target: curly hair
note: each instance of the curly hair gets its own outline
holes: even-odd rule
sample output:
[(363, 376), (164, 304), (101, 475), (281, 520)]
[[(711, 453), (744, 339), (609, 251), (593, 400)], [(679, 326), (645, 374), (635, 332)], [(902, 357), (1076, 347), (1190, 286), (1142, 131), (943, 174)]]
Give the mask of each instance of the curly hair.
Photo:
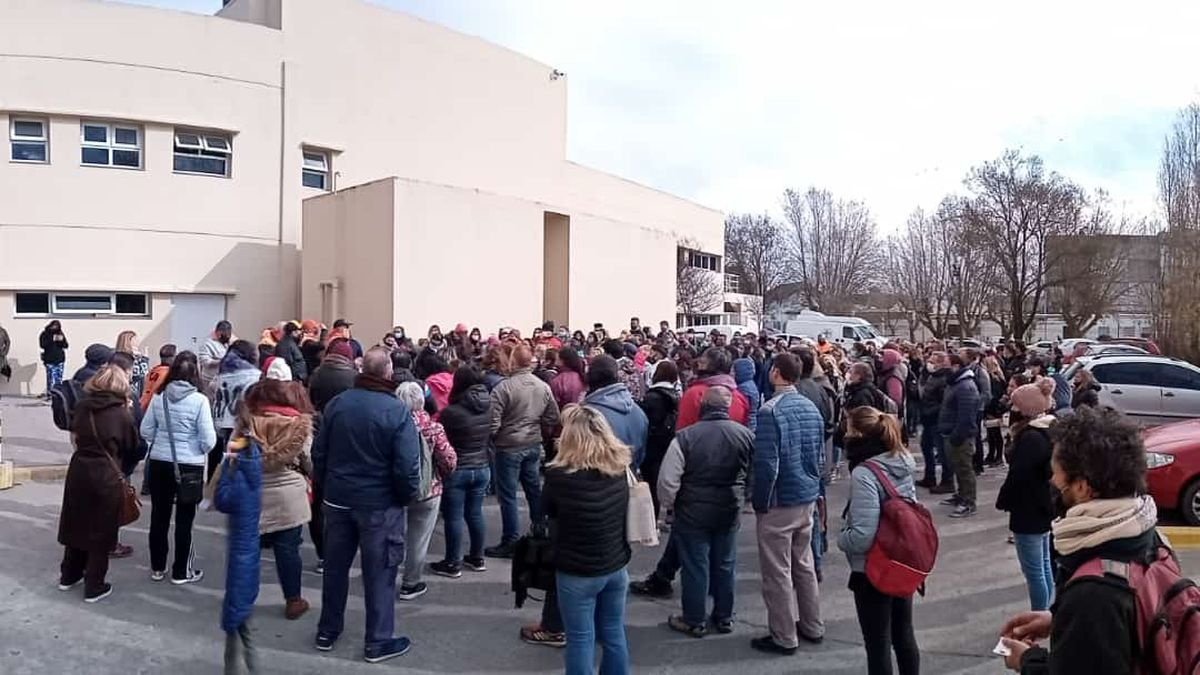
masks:
[(1139, 428), (1119, 411), (1108, 407), (1096, 408), (1082, 407), (1073, 415), (1062, 419), (1052, 427), (1051, 432), (1054, 443), (1054, 458), (1070, 481), (1084, 479), (1099, 499), (1122, 498), (1145, 494), (1147, 490), (1145, 449)]

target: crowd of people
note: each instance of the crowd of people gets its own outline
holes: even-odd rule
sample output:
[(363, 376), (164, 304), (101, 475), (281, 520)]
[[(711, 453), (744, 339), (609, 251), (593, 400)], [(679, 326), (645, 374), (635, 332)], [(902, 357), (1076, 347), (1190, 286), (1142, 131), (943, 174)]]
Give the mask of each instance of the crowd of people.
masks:
[[(666, 619), (668, 628), (694, 638), (733, 631), (741, 513), (753, 513), (768, 632), (749, 643), (757, 651), (784, 656), (824, 639), (819, 586), (830, 539), (845, 555), (870, 673), (918, 672), (920, 657), (913, 624), (913, 599), (880, 592), (868, 564), (888, 494), (916, 500), (918, 487), (946, 498), (950, 518), (971, 518), (978, 510), (975, 479), (989, 467), (1009, 466), (996, 506), (1007, 512), (1032, 609), (1004, 627), (1009, 666), (1024, 672), (1127, 672), (1133, 662), (1130, 596), (1063, 589), (1100, 583), (1088, 578), (1067, 584), (1071, 569), (1098, 555), (1134, 562), (1156, 547), (1154, 502), (1145, 496), (1145, 453), (1136, 428), (1114, 411), (1097, 407), (1094, 383), (1083, 376), (1070, 386), (1051, 364), (1012, 342), (995, 353), (931, 343), (856, 344), (848, 351), (824, 338), (792, 342), (763, 335), (675, 333), (664, 320), (656, 332), (634, 319), (614, 337), (599, 323), (588, 334), (548, 323), (526, 335), (507, 327), (488, 337), (460, 323), (446, 335), (436, 325), (415, 342), (399, 325), (368, 349), (353, 336), (350, 322), (289, 321), (262, 332), (258, 344), (238, 338), (224, 320), (195, 354), (164, 344), (153, 367), (131, 331), (85, 350), (87, 364), (71, 378), (84, 392), (70, 413), (75, 448), (64, 491), (59, 540), (64, 546), (60, 590), (84, 583), (84, 602), (99, 602), (113, 591), (105, 577), (110, 559), (134, 554), (118, 535), (121, 498), (143, 459), (142, 488), (150, 497), (150, 579), (178, 584), (200, 583), (190, 532), (197, 510), (214, 508), (229, 515), (224, 606), (227, 672), (258, 668), (251, 628), (262, 548), (272, 548), (288, 620), (297, 620), (310, 609), (300, 584), (302, 534), (307, 523), (323, 582), (315, 649), (332, 651), (343, 631), (351, 564), (360, 555), (366, 612), (364, 659), (373, 663), (405, 654), (412, 644), (395, 633), (395, 600), (414, 601), (428, 592), (425, 571), (452, 579), (487, 569), (487, 559), (512, 559), (523, 534), (542, 532), (553, 542), (556, 572), (538, 623), (520, 629), (525, 642), (565, 648), (565, 673), (593, 673), (598, 643), (603, 674), (631, 672), (624, 628), (626, 594), (668, 598), (678, 575), (682, 611)], [(630, 544), (626, 529), (632, 477), (651, 484), (656, 514), (669, 534), (654, 572), (629, 582)], [(824, 494), (846, 465), (851, 495), (836, 532), (831, 532)], [(43, 333), (44, 360), (60, 364), (66, 341), (56, 320)], [(490, 491), (498, 497), (502, 526), (490, 547), (482, 507)], [(439, 517), (446, 533), (443, 558), (425, 564)], [(910, 442), (920, 446), (924, 474), (918, 479)], [(522, 523), (518, 487), (525, 495), (527, 522)], [(1107, 609), (1105, 621), (1084, 620)], [(1052, 636), (1053, 652), (1038, 645)]]

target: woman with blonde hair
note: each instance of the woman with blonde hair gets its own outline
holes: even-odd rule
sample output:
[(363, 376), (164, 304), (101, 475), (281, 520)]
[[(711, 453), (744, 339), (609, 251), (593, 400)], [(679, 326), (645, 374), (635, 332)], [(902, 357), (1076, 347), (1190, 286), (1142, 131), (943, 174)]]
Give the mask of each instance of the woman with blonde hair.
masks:
[(150, 370), (150, 362), (148, 357), (141, 352), (141, 346), (139, 338), (136, 332), (132, 330), (126, 330), (119, 333), (114, 348), (116, 352), (127, 354), (132, 357), (133, 365), (130, 374), (130, 385), (134, 400), (140, 400), (143, 392), (146, 378)]
[(556, 567), (557, 597), (566, 636), (565, 671), (567, 675), (593, 674), (597, 640), (602, 644), (601, 674), (622, 675), (630, 672), (624, 620), (628, 575), (626, 568), (632, 554), (625, 534), (629, 492), (626, 474), (632, 451), (618, 440), (603, 415), (592, 408), (571, 404), (562, 413), (563, 429), (556, 458), (546, 467), (543, 500), (545, 511), (550, 520)]
[(874, 541), (878, 529), (882, 504), (888, 493), (872, 468), (880, 469), (901, 496), (916, 499), (913, 475), (915, 464), (903, 442), (899, 420), (872, 407), (859, 407), (847, 411), (846, 455), (852, 476), (850, 503), (838, 543), (839, 548), (846, 553), (851, 570), (849, 588), (853, 592), (857, 616), (867, 653), (869, 675), (891, 675), (891, 652), (894, 651), (900, 675), (918, 675), (920, 658), (912, 623), (912, 599), (885, 595), (872, 585), (865, 573), (867, 553)]
[(1101, 389), (1091, 372), (1079, 367), (1073, 379), (1073, 388), (1071, 405), (1072, 409), (1077, 409), (1082, 406), (1099, 407), (1098, 393)]

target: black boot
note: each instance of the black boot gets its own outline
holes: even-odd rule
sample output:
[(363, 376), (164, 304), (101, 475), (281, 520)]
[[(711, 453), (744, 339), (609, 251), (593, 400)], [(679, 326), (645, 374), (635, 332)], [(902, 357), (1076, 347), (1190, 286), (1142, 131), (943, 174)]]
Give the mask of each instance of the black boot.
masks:
[(662, 579), (656, 573), (652, 573), (643, 581), (634, 581), (629, 584), (629, 588), (632, 593), (636, 595), (654, 598), (666, 598), (671, 596), (673, 591), (670, 581)]

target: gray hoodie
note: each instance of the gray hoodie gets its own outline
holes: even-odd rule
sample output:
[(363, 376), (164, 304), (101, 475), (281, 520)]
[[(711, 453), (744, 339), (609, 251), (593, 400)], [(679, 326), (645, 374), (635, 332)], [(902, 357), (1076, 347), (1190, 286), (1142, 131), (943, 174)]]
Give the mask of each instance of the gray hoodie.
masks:
[[(850, 502), (838, 541), (838, 546), (846, 555), (852, 571), (864, 572), (867, 553), (874, 541), (878, 527), (882, 502), (886, 497), (886, 492), (869, 468), (861, 464), (852, 471)], [(909, 453), (898, 455), (885, 453), (868, 460), (882, 465), (900, 494), (915, 499), (916, 495), (913, 474), (916, 464)]]
[[(149, 459), (172, 462), (171, 438), (173, 437), (178, 464), (204, 465), (207, 454), (216, 444), (216, 436), (209, 399), (188, 382), (176, 380), (167, 384), (163, 392), (155, 395), (147, 412), (142, 421), (140, 431), (143, 438), (150, 448)], [(164, 409), (164, 397), (170, 406), (171, 424), (169, 436)]]

